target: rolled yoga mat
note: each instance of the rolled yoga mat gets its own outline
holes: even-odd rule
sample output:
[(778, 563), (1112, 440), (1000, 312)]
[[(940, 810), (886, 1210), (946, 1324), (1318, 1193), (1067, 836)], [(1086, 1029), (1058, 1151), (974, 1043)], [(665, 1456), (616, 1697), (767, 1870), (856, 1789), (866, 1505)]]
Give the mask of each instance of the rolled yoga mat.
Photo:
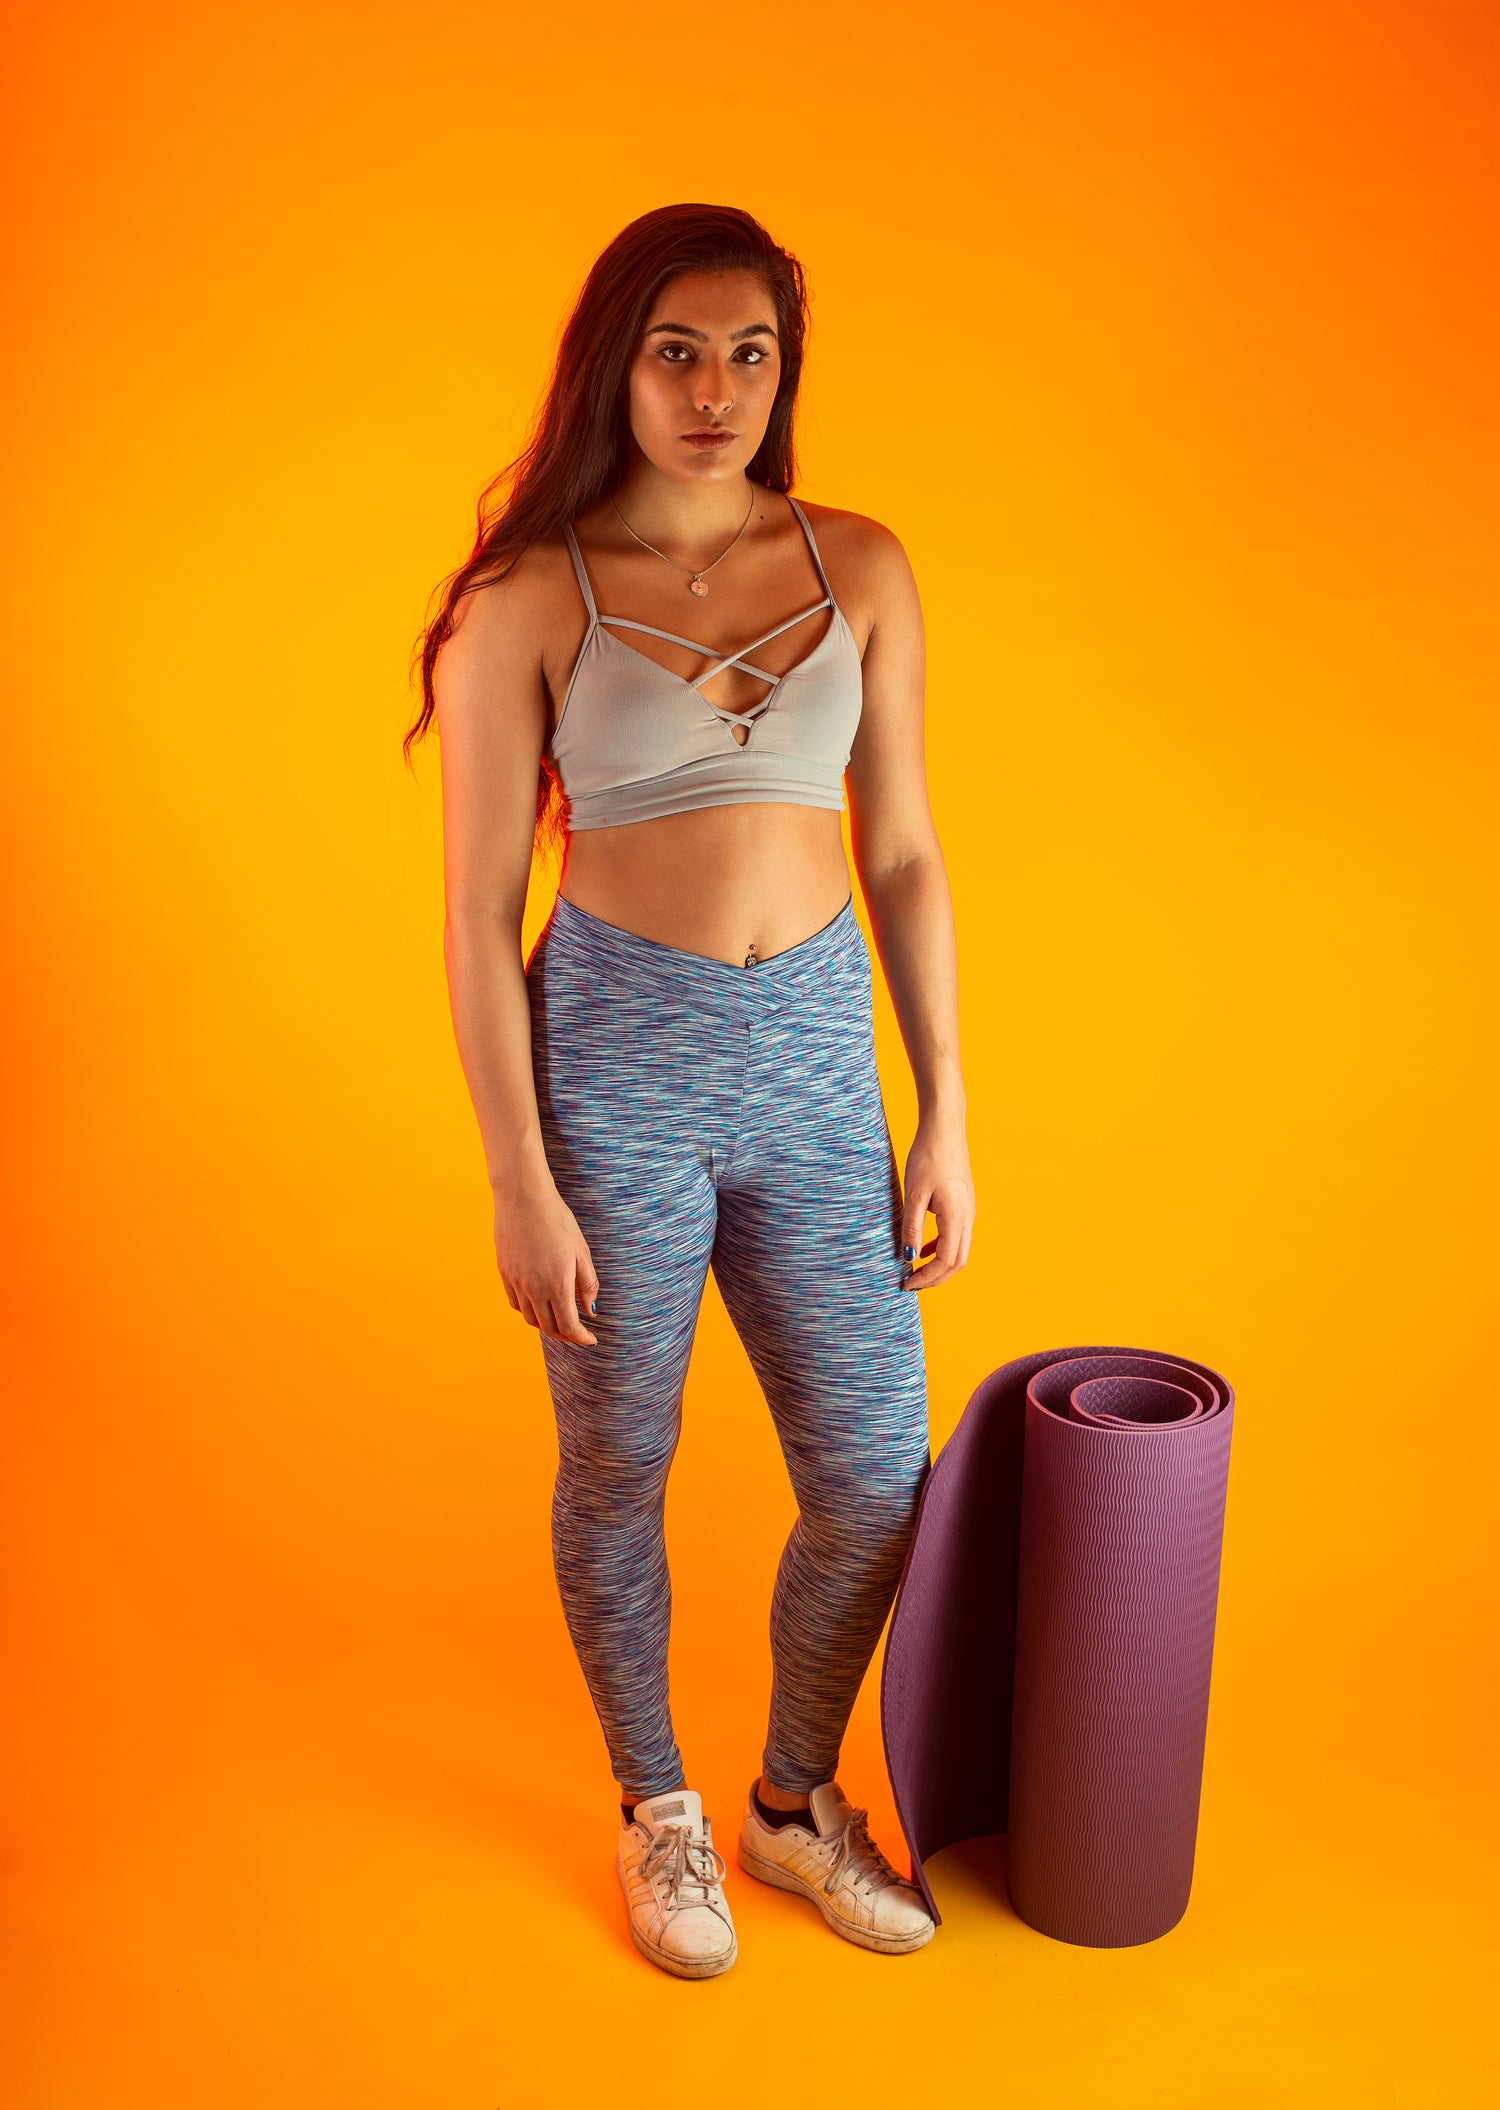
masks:
[(887, 1765), (918, 1888), (939, 1921), (922, 1859), (959, 1840), (1007, 1832), (1006, 1887), (1017, 1914), (1041, 1933), (1075, 1944), (1115, 1948), (1155, 1940), (1183, 1917), (1192, 1883), (1234, 1398), (1221, 1374), (1182, 1357), (1126, 1347), (1082, 1347), (1018, 1357), (981, 1382), (926, 1478), (881, 1666), (881, 1710)]

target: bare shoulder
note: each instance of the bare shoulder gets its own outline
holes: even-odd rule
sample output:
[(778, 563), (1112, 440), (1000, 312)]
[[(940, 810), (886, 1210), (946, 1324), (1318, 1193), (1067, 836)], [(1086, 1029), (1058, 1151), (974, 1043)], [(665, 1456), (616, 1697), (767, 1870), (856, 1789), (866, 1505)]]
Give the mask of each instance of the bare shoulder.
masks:
[(471, 652), (524, 639), (542, 641), (579, 596), (571, 562), (561, 536), (543, 538), (529, 545), (497, 575), (468, 590), (454, 607), (451, 640), (466, 634)]
[(834, 554), (846, 553), (854, 564), (864, 560), (905, 561), (905, 551), (899, 539), (891, 529), (873, 517), (798, 497), (798, 503), (807, 514), (822, 549)]
[(493, 703), (495, 698), (514, 699), (526, 707), (545, 694), (554, 655), (571, 639), (575, 648), (586, 616), (568, 551), (561, 535), (536, 540), (497, 575), (466, 591), (455, 605), (450, 632), (441, 649), (433, 675), (440, 715)]
[(916, 585), (906, 550), (896, 533), (874, 517), (798, 498), (811, 524), (836, 599), (852, 618), (857, 613), (865, 619), (866, 636), (881, 621), (888, 621), (899, 612), (916, 613)]

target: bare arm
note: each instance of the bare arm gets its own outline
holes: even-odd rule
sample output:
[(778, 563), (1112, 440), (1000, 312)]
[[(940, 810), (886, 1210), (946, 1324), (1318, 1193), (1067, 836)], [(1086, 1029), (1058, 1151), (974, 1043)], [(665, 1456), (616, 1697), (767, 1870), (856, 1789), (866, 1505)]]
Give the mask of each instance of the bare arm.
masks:
[[(904, 1181), (903, 1243), (934, 1257), (909, 1277), (909, 1288), (930, 1288), (967, 1264), (976, 1204), (966, 1138), (966, 1100), (959, 1054), (956, 936), (946, 869), (927, 794), (924, 727), (925, 641), (918, 591), (904, 550), (896, 537), (873, 521), (864, 521), (858, 558), (874, 588), (878, 613), (863, 659), (864, 706), (847, 773), (854, 858), (917, 1091), (919, 1118)], [(922, 1234), (929, 1208), (937, 1220), (938, 1236), (924, 1244)]]
[(509, 579), (480, 589), (460, 602), (454, 630), (439, 656), (434, 676), (442, 772), (445, 918), (443, 940), (452, 1019), (462, 1066), (480, 1129), (495, 1206), (495, 1254), (510, 1304), (542, 1332), (559, 1339), (594, 1344), (578, 1313), (597, 1296), (598, 1283), (585, 1239), (556, 1187), (545, 1157), (532, 1065), (530, 1008), (521, 949), (521, 933), (531, 861), (537, 776), (548, 721), (540, 644), (546, 594), (525, 557)]

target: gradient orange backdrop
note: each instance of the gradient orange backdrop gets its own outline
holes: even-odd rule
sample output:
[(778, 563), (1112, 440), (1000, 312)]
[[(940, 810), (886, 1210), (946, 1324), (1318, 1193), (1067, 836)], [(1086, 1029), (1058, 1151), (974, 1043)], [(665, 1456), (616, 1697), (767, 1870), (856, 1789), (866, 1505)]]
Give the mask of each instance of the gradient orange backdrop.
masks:
[[(1497, 17), (1478, 1), (760, 8), (64, 5), (16, 14), (7, 93), (9, 865), (6, 1879), (15, 2110), (492, 2110), (501, 2103), (838, 2101), (1210, 2109), (1265, 2104), (1479, 2104), (1494, 2079), (1475, 2020), (1494, 1892), (1487, 1721), (1493, 1385), (1492, 809), (1497, 557)], [(668, 1981), (629, 1948), (613, 1873), (614, 1783), (555, 1597), (547, 1537), (554, 1439), (537, 1338), (510, 1311), (494, 1270), (484, 1166), (446, 1012), (436, 746), (403, 770), (407, 657), (433, 585), (466, 552), (477, 490), (522, 441), (567, 304), (598, 249), (638, 211), (683, 198), (743, 204), (804, 258), (814, 294), (800, 495), (882, 518), (911, 554), (930, 627), (930, 778), (957, 909), (978, 1225), (969, 1269), (923, 1300), (935, 1449), (985, 1372), (1022, 1351), (1117, 1338), (1209, 1360), (1239, 1392), (1195, 1892), (1182, 1925), (1145, 1948), (1097, 1953), (1045, 1940), (993, 1901), (999, 1846), (954, 1848), (932, 1867), (946, 1924), (918, 1958), (881, 1961), (838, 1942), (804, 1906), (732, 1876), (742, 1962), (708, 1988)], [(670, 1500), (679, 1732), (726, 1844), (764, 1735), (769, 1584), (792, 1504), (761, 1396), (710, 1284)], [(841, 1773), (899, 1859), (871, 1673)], [(911, 1082), (882, 989), (880, 1055), (899, 1158), (911, 1141)], [(528, 947), (556, 879), (536, 874)]]

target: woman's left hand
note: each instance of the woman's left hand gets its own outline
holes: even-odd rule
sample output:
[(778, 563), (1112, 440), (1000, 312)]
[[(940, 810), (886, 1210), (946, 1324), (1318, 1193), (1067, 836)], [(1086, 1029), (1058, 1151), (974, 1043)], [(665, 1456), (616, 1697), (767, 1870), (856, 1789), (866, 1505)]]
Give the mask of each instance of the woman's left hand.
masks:
[[(920, 1257), (934, 1256), (921, 1266), (914, 1264), (902, 1289), (923, 1290), (946, 1280), (965, 1265), (969, 1256), (976, 1206), (966, 1138), (962, 1124), (920, 1122), (906, 1164), (902, 1226), (902, 1247), (919, 1251)], [(921, 1235), (929, 1209), (937, 1221), (937, 1236), (923, 1244)]]

